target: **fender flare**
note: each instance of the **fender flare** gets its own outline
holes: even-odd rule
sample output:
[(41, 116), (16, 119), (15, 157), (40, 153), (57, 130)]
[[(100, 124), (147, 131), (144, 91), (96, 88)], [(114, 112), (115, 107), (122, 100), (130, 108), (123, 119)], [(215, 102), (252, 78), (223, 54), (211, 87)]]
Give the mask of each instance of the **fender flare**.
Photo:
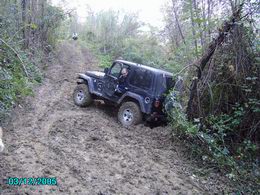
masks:
[(90, 93), (93, 93), (94, 91), (94, 86), (92, 80), (92, 78), (84, 74), (80, 73), (78, 73), (78, 78), (81, 79), (82, 79), (87, 82), (87, 83)]
[(134, 99), (139, 103), (141, 111), (144, 113), (147, 113), (144, 106), (144, 98), (141, 96), (131, 92), (126, 92), (117, 102), (117, 104), (121, 104), (125, 98), (129, 97)]

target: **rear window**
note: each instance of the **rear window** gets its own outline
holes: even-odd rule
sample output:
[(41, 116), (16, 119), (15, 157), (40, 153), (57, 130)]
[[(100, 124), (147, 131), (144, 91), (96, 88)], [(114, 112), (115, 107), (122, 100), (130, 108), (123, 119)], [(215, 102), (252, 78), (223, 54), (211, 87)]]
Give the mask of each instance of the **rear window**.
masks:
[(163, 95), (163, 94), (168, 92), (168, 90), (172, 89), (174, 86), (174, 81), (172, 77), (164, 74), (160, 74), (160, 76), (158, 76), (158, 78), (157, 83), (158, 83), (156, 91), (156, 95), (159, 96)]
[(132, 75), (129, 81), (130, 84), (137, 87), (144, 89), (149, 89), (151, 87), (153, 74), (151, 71), (140, 68), (134, 70)]

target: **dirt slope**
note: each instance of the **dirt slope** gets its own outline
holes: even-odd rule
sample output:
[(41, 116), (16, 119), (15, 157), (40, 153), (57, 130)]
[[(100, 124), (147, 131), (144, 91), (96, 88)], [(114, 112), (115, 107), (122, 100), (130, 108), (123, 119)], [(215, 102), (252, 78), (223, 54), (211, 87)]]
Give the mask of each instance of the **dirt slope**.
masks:
[(87, 50), (81, 48), (71, 41), (61, 44), (58, 55), (58, 63), (49, 66), (44, 83), (36, 90), (35, 97), (31, 97), (26, 100), (25, 106), (16, 109), (11, 122), (5, 126), (4, 139), (6, 146), (4, 153), (0, 154), (0, 178), (5, 179), (9, 177), (57, 177), (58, 186), (9, 186), (4, 184), (5, 180), (1, 181), (0, 193), (5, 194), (209, 194), (222, 188), (216, 184), (203, 184), (186, 170), (189, 165), (182, 160), (178, 147), (173, 144), (169, 137), (169, 130), (164, 127), (151, 128), (140, 125), (132, 129), (124, 129), (117, 123), (115, 110), (98, 104), (83, 109), (74, 105), (72, 99), (72, 93), (75, 86), (75, 73), (84, 71), (88, 68), (95, 69), (93, 59)]

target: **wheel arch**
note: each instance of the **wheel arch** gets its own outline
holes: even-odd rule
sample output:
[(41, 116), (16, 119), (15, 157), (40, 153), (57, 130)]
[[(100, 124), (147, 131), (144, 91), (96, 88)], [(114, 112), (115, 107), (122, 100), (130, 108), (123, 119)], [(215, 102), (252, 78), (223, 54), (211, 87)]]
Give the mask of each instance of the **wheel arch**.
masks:
[(83, 84), (83, 83), (87, 84), (90, 92), (91, 93), (95, 92), (94, 91), (94, 86), (92, 80), (92, 78), (84, 74), (79, 73), (78, 75), (78, 79), (82, 79), (83, 81), (84, 82), (80, 81), (77, 81), (78, 84)]
[(146, 113), (145, 108), (143, 104), (143, 98), (139, 95), (129, 92), (125, 93), (118, 101), (118, 105), (121, 106), (124, 102), (131, 101), (136, 103), (140, 108), (141, 112)]

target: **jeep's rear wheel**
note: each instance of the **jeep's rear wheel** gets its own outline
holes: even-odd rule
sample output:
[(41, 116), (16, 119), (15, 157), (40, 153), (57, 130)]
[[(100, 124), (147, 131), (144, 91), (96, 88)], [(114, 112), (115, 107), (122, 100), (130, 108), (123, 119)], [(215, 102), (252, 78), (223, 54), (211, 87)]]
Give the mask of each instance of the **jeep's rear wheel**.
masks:
[(93, 98), (92, 98), (90, 93), (89, 92), (88, 86), (85, 84), (79, 84), (75, 89), (73, 95), (74, 102), (77, 106), (84, 107), (88, 106), (93, 102)]
[(118, 119), (123, 126), (126, 127), (132, 126), (141, 123), (142, 119), (142, 114), (138, 105), (134, 102), (124, 102), (119, 109), (118, 115)]

